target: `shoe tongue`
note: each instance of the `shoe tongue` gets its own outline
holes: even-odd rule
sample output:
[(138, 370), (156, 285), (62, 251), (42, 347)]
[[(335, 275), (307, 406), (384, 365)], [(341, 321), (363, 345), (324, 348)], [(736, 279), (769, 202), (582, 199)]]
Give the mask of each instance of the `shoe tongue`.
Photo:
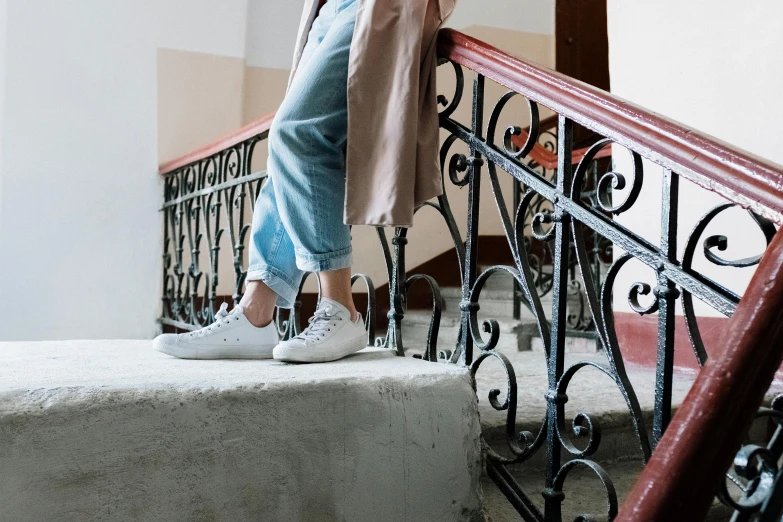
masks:
[(331, 315), (336, 315), (341, 314), (350, 316), (347, 308), (338, 302), (328, 298), (322, 297), (318, 309), (321, 310), (325, 310)]

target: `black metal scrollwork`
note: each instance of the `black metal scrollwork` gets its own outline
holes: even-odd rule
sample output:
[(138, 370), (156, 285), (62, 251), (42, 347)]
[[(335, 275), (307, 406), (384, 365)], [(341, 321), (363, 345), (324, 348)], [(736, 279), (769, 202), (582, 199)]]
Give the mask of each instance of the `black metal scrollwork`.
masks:
[(779, 464), (783, 456), (783, 395), (778, 395), (772, 402), (769, 408), (761, 408), (757, 414), (757, 419), (769, 419), (774, 426), (774, 431), (766, 445), (746, 444), (738, 452), (733, 463), (733, 472), (727, 473), (727, 477), (740, 492), (736, 499), (729, 490), (728, 482), (724, 482), (718, 495), (719, 500), (735, 511), (732, 518), (732, 522), (743, 522), (753, 520), (775, 522), (779, 520), (783, 509), (783, 468)]

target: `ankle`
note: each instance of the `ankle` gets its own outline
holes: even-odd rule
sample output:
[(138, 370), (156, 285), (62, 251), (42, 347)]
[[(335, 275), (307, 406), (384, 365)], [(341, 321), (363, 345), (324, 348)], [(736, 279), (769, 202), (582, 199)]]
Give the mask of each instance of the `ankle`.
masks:
[(360, 316), (359, 312), (357, 311), (355, 307), (351, 307), (349, 308), (348, 308), (350, 315), (350, 321), (354, 323), (356, 323), (358, 320)]
[(250, 324), (257, 328), (261, 328), (269, 325), (274, 319), (275, 308), (277, 299), (277, 294), (273, 291), (262, 281), (258, 281), (254, 280), (247, 283), (246, 292), (239, 303), (243, 308), (244, 314)]
[(273, 320), (273, 314), (269, 314), (268, 312), (258, 309), (258, 307), (250, 306), (244, 308), (244, 314), (249, 323), (256, 328), (261, 328), (269, 325)]
[(351, 322), (355, 322), (358, 318), (359, 314), (356, 308), (352, 297), (346, 298), (343, 296), (338, 296), (322, 295), (325, 297), (342, 305), (348, 310)]
[(252, 326), (259, 328), (269, 325), (274, 320), (274, 305), (271, 306), (262, 300), (250, 299), (243, 299), (239, 304), (242, 306), (245, 317)]

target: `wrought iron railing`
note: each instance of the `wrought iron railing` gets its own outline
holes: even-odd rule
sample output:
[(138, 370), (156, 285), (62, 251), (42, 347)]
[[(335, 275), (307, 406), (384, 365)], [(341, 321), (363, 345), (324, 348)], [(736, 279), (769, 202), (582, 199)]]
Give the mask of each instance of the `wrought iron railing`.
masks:
[[(467, 218), (465, 238), (457, 227), (447, 193), (417, 210), (434, 209), (444, 220), (454, 242), (462, 277), (461, 324), (457, 346), (437, 346), (443, 301), (437, 281), (429, 275), (407, 275), (405, 263), (407, 228), (395, 229), (390, 245), (382, 228), (377, 230), (389, 277), (389, 324), (384, 337), (376, 339), (374, 321), (367, 322), (369, 340), (405, 356), (402, 338), (408, 289), (417, 280), (428, 282), (434, 301), (428, 339), (422, 339), (423, 359), (467, 366), (474, 378), (488, 359), (496, 359), (506, 369), (505, 396), (494, 388), (487, 399), (494, 409), (506, 412), (505, 448), (486, 447), (486, 471), (525, 520), (560, 521), (566, 479), (576, 467), (593, 471), (604, 485), (608, 520), (618, 516), (618, 500), (610, 475), (592, 458), (600, 446), (600, 425), (588, 412), (581, 412), (569, 423), (564, 410), (570, 385), (587, 366), (598, 370), (622, 393), (632, 420), (641, 459), (654, 462), (651, 471), (666, 469), (686, 476), (679, 463), (655, 463), (657, 455), (682, 449), (682, 440), (665, 434), (671, 421), (675, 306), (680, 300), (695, 358), (702, 365), (707, 358), (693, 302), (696, 298), (729, 318), (737, 311), (747, 325), (730, 320), (739, 347), (730, 352), (732, 364), (747, 363), (749, 349), (754, 348), (757, 365), (740, 366), (745, 375), (724, 377), (743, 389), (734, 396), (716, 393), (715, 368), (729, 359), (722, 357), (699, 374), (698, 390), (721, 398), (712, 407), (726, 410), (701, 415), (714, 430), (725, 420), (718, 442), (705, 433), (692, 434), (692, 418), (678, 424), (676, 433), (690, 433), (693, 443), (713, 447), (706, 463), (690, 453), (688, 463), (713, 472), (685, 491), (670, 490), (655, 499), (670, 507), (687, 495), (688, 508), (681, 512), (703, 516), (783, 356), (783, 326), (754, 337), (760, 319), (750, 314), (747, 300), (693, 267), (697, 250), (716, 266), (743, 267), (758, 265), (762, 251), (738, 260), (725, 259), (718, 253), (726, 249), (727, 239), (719, 234), (703, 237), (707, 226), (730, 207), (743, 207), (770, 247), (748, 291), (764, 305), (759, 317), (782, 319), (783, 295), (780, 282), (757, 281), (783, 260), (776, 227), (783, 215), (783, 170), (571, 79), (517, 59), (456, 31), (442, 30), (439, 37), (439, 65), (453, 70), (456, 88), (450, 96), (441, 96), (440, 124), (449, 134), (439, 151), (444, 182), (467, 188)], [(266, 138), (272, 118), (271, 114), (222, 141), (160, 168), (165, 180), (162, 325), (192, 330), (213, 321), (219, 298), (220, 251), (230, 250), (233, 301), (240, 299), (245, 277), (245, 249), (253, 204), (267, 173), (252, 171), (253, 150)], [(546, 413), (535, 433), (517, 432), (517, 384), (510, 359), (494, 350), (500, 334), (497, 320), (478, 321), (482, 290), (490, 275), (500, 272), (512, 274), (521, 296), (518, 306), (527, 306), (535, 318), (548, 370)], [(626, 293), (632, 309), (640, 315), (658, 314), (658, 340), (655, 402), (652, 427), (648, 427), (625, 367), (613, 320), (613, 296), (618, 275), (632, 258), (652, 269), (655, 281), (634, 283)], [(731, 478), (744, 488), (738, 499), (725, 499), (743, 521), (758, 513), (780, 517), (782, 399), (759, 413), (776, 420), (778, 428), (766, 448), (751, 447), (741, 450)], [(488, 181), (514, 263), (478, 272), (476, 259), (481, 190)], [(645, 177), (643, 159), (662, 167), (660, 242), (656, 245), (614, 218), (637, 205)], [(722, 195), (727, 201), (705, 215), (690, 234), (680, 255), (677, 246), (679, 189), (681, 178)], [(546, 469), (540, 481), (545, 505), (540, 510), (506, 467), (527, 462), (536, 453), (546, 454)], [(576, 326), (594, 331), (605, 361), (587, 360), (566, 366), (565, 337)], [(532, 153), (542, 139), (539, 105), (556, 113), (557, 130), (545, 171)], [(518, 127), (500, 129), (499, 122), (511, 99), (525, 98), (531, 123), (527, 133)], [(595, 160), (612, 150), (630, 156), (630, 172), (599, 171)], [(573, 151), (572, 132), (577, 123), (604, 137), (585, 150)], [(485, 119), (485, 82), (493, 81), (508, 89)], [(465, 97), (465, 69), (472, 71), (470, 123), (461, 123), (455, 116)], [(625, 520), (644, 519), (647, 498), (636, 489), (627, 503), (635, 511)], [(580, 285), (583, 307), (575, 324), (567, 293), (575, 280)], [(298, 302), (291, 317), (277, 317), (280, 332), (287, 337), (298, 331)], [(499, 181), (505, 174), (515, 179), (513, 213), (509, 213)], [(366, 283), (370, 296), (367, 317), (375, 319), (374, 286), (367, 276), (355, 275)], [(661, 476), (644, 472), (639, 484), (660, 488)], [(544, 311), (541, 296), (552, 292), (551, 312)], [(683, 411), (705, 403), (692, 400), (693, 391), (682, 407)], [(468, 153), (453, 152), (459, 143)]]
[[(671, 421), (674, 342), (674, 306), (679, 298), (696, 358), (703, 365), (706, 355), (693, 305), (694, 296), (728, 317), (734, 314), (741, 297), (694, 268), (693, 259), (699, 245), (708, 261), (721, 266), (745, 267), (758, 264), (762, 253), (735, 261), (722, 258), (716, 251), (726, 250), (726, 237), (715, 235), (703, 237), (707, 225), (728, 208), (739, 205), (747, 209), (769, 245), (781, 220), (783, 170), (557, 73), (523, 62), (458, 32), (444, 29), (439, 36), (439, 55), (452, 63), (458, 81), (450, 104), (441, 115), (441, 126), (450, 133), (445, 149), (456, 139), (468, 145), (469, 153), (449, 160), (451, 179), (469, 186), (468, 231), (463, 284), (463, 334), (457, 358), (476, 375), (486, 360), (498, 359), (507, 371), (506, 396), (500, 401), (501, 390), (490, 390), (489, 403), (507, 414), (507, 448), (487, 447), (487, 471), (525, 520), (561, 520), (566, 478), (578, 466), (593, 471), (606, 489), (606, 518), (613, 519), (618, 513), (617, 496), (610, 476), (593, 458), (600, 445), (600, 426), (589, 413), (579, 412), (570, 424), (564, 412), (570, 385), (587, 366), (599, 370), (621, 391), (631, 415), (642, 459), (648, 461)], [(498, 323), (486, 320), (482, 333), (477, 318), (482, 287), (493, 271), (509, 271), (518, 282), (533, 309), (545, 347), (549, 379), (546, 413), (536, 433), (516, 432), (516, 372), (507, 357), (493, 350), (498, 338)], [(627, 293), (632, 310), (642, 315), (658, 314), (658, 348), (653, 425), (649, 431), (623, 362), (613, 319), (613, 296), (618, 273), (633, 258), (653, 269), (655, 283), (636, 282)], [(567, 296), (571, 255), (577, 259), (590, 311), (606, 359), (603, 363), (587, 360), (566, 366), (564, 349), (567, 323)], [(482, 172), (485, 167), (516, 266), (493, 267), (477, 274), (475, 254)], [(662, 168), (660, 244), (656, 245), (614, 219), (636, 205), (644, 182), (644, 159)], [(536, 289), (526, 243), (521, 233), (531, 203), (543, 197), (553, 211), (536, 213), (532, 222), (534, 240), (553, 241), (552, 310), (549, 322)], [(681, 177), (720, 194), (729, 201), (706, 214), (691, 233), (680, 258), (677, 248), (679, 185)], [(558, 164), (555, 179), (549, 179), (521, 161), (537, 143), (539, 104), (558, 114)], [(744, 488), (744, 502), (758, 510), (774, 496), (770, 476), (781, 480), (777, 462), (781, 452), (780, 442), (772, 441), (764, 452), (764, 481), (750, 470), (743, 479), (733, 476)], [(507, 465), (523, 463), (540, 451), (546, 454), (546, 471), (542, 481), (544, 509), (540, 511), (507, 469)], [(586, 200), (582, 196), (592, 160), (608, 146), (630, 155), (630, 172), (609, 172), (597, 179), (595, 198)], [(522, 150), (510, 146), (519, 129), (498, 129), (498, 121), (509, 101), (519, 95), (526, 99), (532, 123)], [(600, 288), (585, 238), (591, 230), (620, 248)], [(717, 461), (721, 471), (680, 494), (693, 501), (692, 514), (705, 509), (727, 466), (733, 445), (728, 443)], [(509, 216), (498, 182), (501, 169), (529, 188), (513, 211)], [(586, 151), (574, 170), (572, 134), (575, 123), (604, 136)], [(472, 119), (469, 126), (451, 118), (464, 96), (464, 68), (473, 70)], [(484, 114), (485, 84), (489, 79), (511, 89), (499, 99), (486, 122)], [(767, 389), (780, 362), (783, 349), (767, 349), (771, 370), (756, 385)], [(761, 401), (758, 395), (735, 398), (750, 416)], [(738, 442), (749, 421), (731, 428), (729, 439)], [(645, 305), (639, 297), (653, 297)], [(779, 413), (764, 412), (780, 420)], [(621, 197), (611, 189), (625, 190)]]
[[(529, 266), (533, 275), (533, 281), (539, 297), (544, 297), (552, 290), (553, 240), (537, 242), (539, 248), (532, 250), (535, 235), (532, 228), (536, 216), (550, 214), (553, 210), (551, 202), (537, 193), (532, 198), (526, 210), (523, 231)], [(555, 184), (557, 172), (557, 116), (540, 121), (538, 139), (523, 162), (541, 177)], [(595, 325), (586, 301), (587, 295), (578, 272), (576, 258), (572, 253), (569, 257), (570, 262), (568, 288), (568, 311), (566, 323), (570, 335), (576, 335), (580, 332), (595, 335)], [(596, 277), (595, 282), (598, 288), (613, 258), (613, 244), (595, 231), (588, 230), (586, 240), (589, 255)], [(611, 169), (611, 149), (607, 147), (600, 151), (589, 165), (585, 186), (581, 192), (581, 199), (593, 207), (598, 208), (597, 189), (599, 179)], [(520, 320), (522, 307), (528, 305), (524, 290), (515, 282), (513, 308), (513, 317)], [(510, 140), (515, 152), (522, 150), (529, 138), (530, 127), (524, 130), (515, 128)], [(513, 208), (519, 208), (520, 202), (529, 188), (519, 178), (514, 178), (514, 193)], [(572, 157), (577, 165), (588, 149), (575, 150)]]

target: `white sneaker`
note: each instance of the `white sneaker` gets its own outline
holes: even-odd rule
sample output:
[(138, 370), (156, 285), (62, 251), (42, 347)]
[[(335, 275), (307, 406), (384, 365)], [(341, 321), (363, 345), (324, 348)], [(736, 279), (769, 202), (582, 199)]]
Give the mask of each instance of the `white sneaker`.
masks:
[(215, 322), (204, 328), (188, 333), (159, 335), (153, 341), (153, 347), (158, 351), (183, 359), (271, 359), (273, 350), (279, 341), (277, 327), (273, 320), (269, 325), (260, 328), (253, 326), (244, 315), (243, 307), (237, 305), (230, 313), (226, 312), (228, 305), (224, 302), (216, 315)]
[(280, 343), (274, 349), (274, 359), (291, 362), (322, 362), (333, 361), (359, 351), (367, 346), (367, 334), (362, 316), (358, 314), (356, 321), (351, 321), (351, 314), (344, 306), (337, 302), (327, 298), (322, 298), (314, 316), (309, 321), (309, 326), (298, 335), (291, 339)]

